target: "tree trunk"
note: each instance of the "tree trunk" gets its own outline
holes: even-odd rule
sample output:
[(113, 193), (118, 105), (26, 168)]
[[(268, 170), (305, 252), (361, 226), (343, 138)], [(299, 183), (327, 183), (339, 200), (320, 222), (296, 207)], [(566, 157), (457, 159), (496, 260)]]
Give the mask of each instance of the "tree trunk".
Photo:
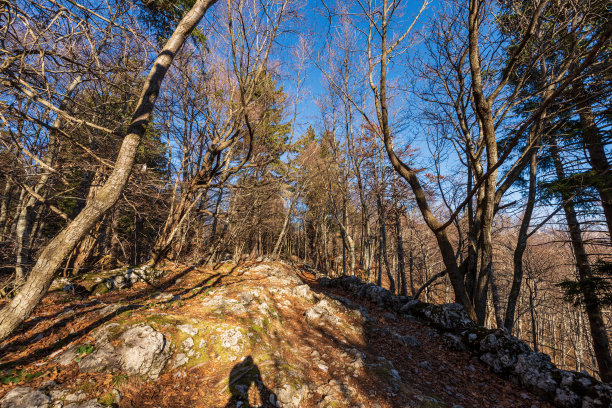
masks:
[(26, 199), (20, 210), (17, 220), (15, 234), (16, 232), (16, 243), (15, 249), (16, 253), (15, 274), (15, 284), (18, 286), (24, 282), (26, 275), (26, 262), (29, 257), (29, 248), (27, 244), (29, 233), (29, 229), (30, 221), (29, 223), (31, 204), (33, 206), (35, 199), (32, 197)]
[(513, 256), (513, 280), (508, 299), (504, 323), (505, 329), (510, 333), (512, 333), (515, 317), (516, 304), (520, 293), (523, 275), (523, 256), (527, 245), (528, 231), (535, 204), (535, 200), (537, 177), (537, 151), (533, 150), (530, 161), (530, 171), (529, 188), (526, 207), (524, 212), (519, 231), (515, 250)]
[(381, 196), (377, 196), (377, 203), (379, 214), (380, 241), (381, 260), (384, 261), (385, 270), (389, 281), (389, 291), (394, 294), (395, 292), (395, 283), (394, 279), (392, 275), (387, 253), (386, 230), (383, 209)]
[[(20, 211), (16, 227), (16, 262), (15, 269), (17, 286), (24, 282), (26, 273), (26, 269), (24, 265), (30, 258), (29, 234), (31, 230), (31, 221), (33, 209), (37, 201), (34, 195), (28, 196), (26, 192), (26, 198)], [(45, 165), (52, 167), (58, 150), (59, 144), (57, 137), (57, 133), (54, 129), (49, 132), (49, 140), (47, 148), (42, 160)], [(58, 107), (62, 110), (66, 110), (76, 88), (82, 81), (82, 76), (76, 76), (66, 89), (66, 95)], [(33, 189), (35, 194), (39, 194), (46, 186), (51, 174), (50, 170), (45, 168)], [(51, 127), (58, 129), (63, 125), (63, 118), (58, 116)]]
[(299, 198), (302, 192), (298, 192), (295, 198), (292, 200), (290, 205), (285, 216), (284, 222), (280, 233), (274, 247), (272, 254), (273, 259), (277, 258), (280, 249), (280, 245), (286, 233), (289, 222), (293, 209)]
[(218, 217), (220, 210), (222, 201), (223, 193), (223, 187), (220, 187), (215, 206), (215, 210), (213, 216), (212, 224), (211, 228), (211, 232), (209, 240), (209, 245), (213, 244), (215, 240), (217, 232), (218, 221)]
[(9, 211), (8, 210), (12, 197), (12, 179), (7, 175), (5, 178), (5, 183), (1, 201), (0, 204), (0, 242), (4, 241), (5, 225), (7, 224), (8, 216)]
[(533, 283), (533, 289), (528, 284), (529, 294), (529, 307), (531, 320), (532, 336), (533, 348), (535, 352), (539, 352), (538, 345), (537, 328), (537, 324), (535, 306), (535, 297), (537, 293), (537, 284), (534, 278)]
[(185, 41), (204, 15), (206, 11), (217, 0), (198, 0), (181, 21), (155, 61), (144, 85), (141, 96), (126, 135), (124, 138), (112, 173), (104, 185), (73, 221), (68, 224), (43, 250), (25, 283), (16, 295), (0, 312), (0, 341), (6, 339), (31, 313), (42, 298), (46, 294), (56, 272), (77, 244), (107, 210), (116, 203), (129, 177), (139, 143), (150, 120), (162, 82), (175, 56)]
[(409, 250), (409, 274), (410, 282), (411, 294), (414, 298), (415, 291), (414, 280), (414, 241), (413, 237), (414, 235), (414, 231), (415, 230), (411, 229), (410, 237)]
[(407, 296), (407, 287), (405, 265), (405, 260), (402, 235), (401, 220), (401, 215), (399, 209), (396, 213), (395, 226), (395, 234), (397, 253), (397, 261), (398, 275), (400, 290), (400, 295)]
[[(77, 275), (85, 265), (89, 262), (99, 238), (103, 231), (103, 222), (99, 221), (79, 243), (73, 252), (72, 258), (74, 258), (72, 265), (71, 275)], [(103, 174), (100, 169), (90, 178), (88, 178), (89, 182), (86, 183), (90, 189), (87, 192), (87, 201), (91, 201), (101, 187)]]
[(503, 321), (501, 315), (501, 311), (500, 298), (494, 270), (491, 270), (490, 274), (490, 278), (492, 297), (492, 303), (493, 303), (495, 319), (497, 328), (503, 328)]
[(382, 287), (382, 267), (383, 263), (382, 256), (382, 249), (381, 242), (379, 239), (378, 252), (378, 261), (377, 270), (376, 285)]
[(379, 80), (377, 86), (373, 80), (373, 66), (370, 62), (370, 87), (373, 93), (377, 117), (388, 158), (396, 172), (409, 183), (420, 211), (427, 225), (436, 236), (436, 240), (454, 290), (456, 302), (460, 303), (473, 320), (477, 319), (473, 305), (466, 291), (463, 278), (456, 261), (455, 252), (443, 225), (436, 218), (431, 209), (425, 192), (422, 187), (416, 172), (399, 158), (395, 152), (392, 140), (392, 134), (389, 124), (386, 87), (387, 68), (389, 63), (388, 34), (388, 8), (382, 13), (381, 32), (381, 44)]

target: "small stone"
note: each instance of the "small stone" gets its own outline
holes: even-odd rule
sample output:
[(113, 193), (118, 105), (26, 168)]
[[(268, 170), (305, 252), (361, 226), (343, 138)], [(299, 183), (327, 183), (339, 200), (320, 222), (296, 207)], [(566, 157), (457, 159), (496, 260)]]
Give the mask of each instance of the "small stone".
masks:
[(187, 358), (186, 354), (180, 353), (175, 356), (175, 360), (173, 366), (173, 368), (176, 368), (181, 366), (187, 363), (188, 361), (188, 356)]
[(171, 300), (174, 296), (174, 295), (170, 293), (165, 293), (164, 292), (157, 294), (154, 298), (155, 300), (162, 301), (167, 301)]
[(311, 303), (315, 301), (314, 293), (313, 292), (308, 285), (304, 284), (305, 285), (300, 285), (293, 288), (292, 293), (295, 297), (296, 296), (300, 297)]
[(101, 404), (95, 399), (92, 399), (85, 402), (77, 404), (78, 403), (68, 404), (70, 405), (65, 405), (64, 408), (103, 408), (105, 407)]
[(466, 348), (461, 339), (460, 336), (454, 334), (448, 333), (446, 333), (442, 335), (442, 340), (446, 347), (454, 351), (461, 351), (466, 349)]
[(181, 345), (184, 350), (191, 350), (194, 346), (194, 341), (192, 337), (189, 337), (183, 341)]
[(176, 325), (177, 329), (191, 336), (194, 336), (198, 334), (199, 330), (191, 325), (189, 324), (183, 324), (181, 325)]
[(414, 299), (413, 299), (404, 304), (400, 309), (400, 312), (403, 313), (408, 314), (414, 307), (420, 303), (418, 300)]
[(221, 345), (225, 348), (233, 348), (237, 347), (244, 337), (242, 333), (237, 329), (230, 329), (220, 334)]
[(390, 312), (386, 312), (383, 314), (383, 318), (387, 319), (385, 320), (397, 321), (397, 317), (392, 313)]

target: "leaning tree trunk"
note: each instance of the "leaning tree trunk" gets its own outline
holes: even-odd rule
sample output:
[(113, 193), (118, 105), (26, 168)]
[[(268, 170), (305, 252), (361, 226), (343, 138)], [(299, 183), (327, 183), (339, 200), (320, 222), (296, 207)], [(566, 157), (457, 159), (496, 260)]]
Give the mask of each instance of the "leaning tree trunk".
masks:
[(282, 241), (286, 233), (289, 223), (291, 215), (293, 211), (295, 205), (299, 199), (300, 195), (301, 195), (301, 191), (297, 193), (297, 194), (291, 202), (286, 214), (281, 231), (278, 237), (272, 252), (272, 259), (276, 259), (279, 253)]
[(514, 268), (512, 285), (509, 293), (504, 322), (505, 329), (511, 334), (515, 321), (515, 314), (516, 306), (520, 293), (523, 276), (523, 256), (527, 245), (528, 231), (532, 216), (535, 203), (537, 176), (537, 151), (534, 150), (530, 159), (530, 171), (529, 188), (526, 207), (520, 227), (517, 240), (517, 244), (514, 252), (513, 263)]
[(105, 212), (116, 203), (129, 177), (138, 146), (152, 115), (162, 82), (175, 56), (185, 41), (204, 15), (206, 11), (217, 0), (197, 0), (193, 7), (183, 18), (156, 59), (149, 73), (126, 135), (123, 140), (113, 171), (99, 191), (72, 222), (67, 225), (43, 250), (25, 283), (13, 299), (0, 312), (0, 341), (6, 339), (31, 313), (42, 298), (46, 294), (56, 272), (76, 245), (95, 224)]
[[(582, 237), (581, 229), (571, 197), (572, 193), (569, 191), (563, 190), (561, 194), (564, 202), (563, 206), (568, 227), (576, 264), (581, 283), (580, 287), (584, 300), (585, 308), (589, 322), (594, 351), (601, 379), (605, 382), (612, 382), (612, 356), (610, 350), (610, 346), (605, 324), (598, 299), (593, 285), (589, 283), (592, 277), (590, 266), (588, 258)], [(565, 174), (556, 143), (554, 140), (551, 144), (551, 151), (558, 180), (565, 180)]]

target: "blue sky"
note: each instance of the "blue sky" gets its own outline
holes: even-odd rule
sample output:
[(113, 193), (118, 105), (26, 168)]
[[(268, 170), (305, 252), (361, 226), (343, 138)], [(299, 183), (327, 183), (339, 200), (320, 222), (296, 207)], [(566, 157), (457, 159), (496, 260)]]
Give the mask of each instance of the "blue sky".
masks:
[[(303, 8), (304, 22), (299, 28), (300, 33), (308, 37), (312, 53), (323, 52), (323, 47), (326, 35), (334, 33), (337, 28), (338, 22), (337, 16), (333, 15), (337, 3), (309, 0)], [(320, 113), (315, 101), (326, 92), (324, 88), (324, 77), (315, 65), (309, 60), (307, 63), (306, 78), (303, 84), (301, 102), (298, 108), (298, 117), (296, 123), (296, 137), (303, 133), (310, 123), (314, 125), (320, 120)], [(412, 20), (411, 16), (416, 15), (421, 6), (422, 1), (406, 1), (406, 24)], [(293, 91), (295, 87), (295, 80), (285, 80), (285, 89)], [(290, 36), (291, 43), (285, 45), (289, 47), (294, 46), (298, 36)], [(428, 7), (428, 11), (421, 16), (422, 22), (431, 11), (433, 4)], [(404, 74), (404, 72), (391, 71), (391, 75)], [(281, 58), (290, 58), (290, 55), (281, 55)]]

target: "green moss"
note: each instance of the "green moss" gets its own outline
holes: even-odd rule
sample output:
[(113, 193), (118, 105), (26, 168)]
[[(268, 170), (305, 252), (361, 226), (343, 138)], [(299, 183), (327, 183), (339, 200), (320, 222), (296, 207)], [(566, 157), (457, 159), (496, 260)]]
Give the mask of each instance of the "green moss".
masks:
[(286, 383), (290, 385), (296, 391), (302, 388), (303, 382), (302, 378), (298, 375), (294, 374), (293, 367), (285, 362), (286, 363), (281, 363), (279, 367), (281, 372), (285, 372), (285, 376), (282, 380)]
[(99, 403), (104, 406), (111, 406), (115, 405), (115, 396), (113, 393), (109, 392), (102, 395), (102, 396), (98, 398), (98, 403)]
[(75, 349), (75, 353), (77, 356), (75, 360), (76, 362), (80, 362), (84, 356), (91, 354), (94, 350), (94, 345), (86, 343), (79, 346)]
[(262, 336), (264, 333), (264, 327), (262, 327), (256, 324), (251, 324), (249, 327), (250, 330), (258, 334), (258, 337)]
[(145, 317), (145, 322), (158, 326), (173, 326), (185, 323), (184, 319), (173, 316), (169, 316), (165, 315), (156, 314)]
[(109, 290), (105, 283), (103, 282), (101, 282), (97, 284), (93, 286), (93, 288), (89, 291), (94, 295), (101, 295), (105, 294), (109, 292)]

